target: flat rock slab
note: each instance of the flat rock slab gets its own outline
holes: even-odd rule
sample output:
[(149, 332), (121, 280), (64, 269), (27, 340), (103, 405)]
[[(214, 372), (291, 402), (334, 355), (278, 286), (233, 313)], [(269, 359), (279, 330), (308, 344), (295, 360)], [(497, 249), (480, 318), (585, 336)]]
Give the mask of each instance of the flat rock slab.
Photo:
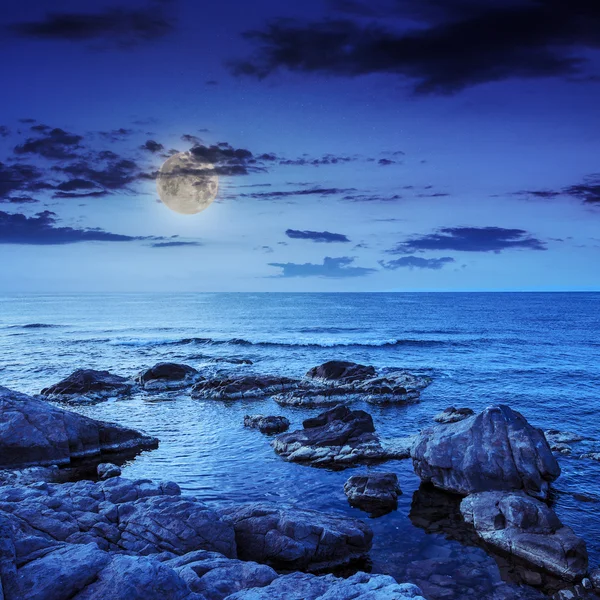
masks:
[(397, 583), (393, 577), (386, 575), (376, 575), (359, 572), (349, 578), (344, 579), (329, 575), (323, 577), (307, 574), (296, 573), (279, 577), (266, 587), (258, 589), (250, 589), (233, 594), (227, 600), (425, 600), (420, 589), (415, 585)]
[(278, 393), (282, 393), (293, 389), (299, 385), (299, 380), (282, 377), (263, 375), (228, 375), (203, 379), (193, 386), (191, 392), (192, 397), (200, 399), (231, 400), (268, 397)]
[(505, 405), (486, 408), (483, 412), (455, 423), (440, 425), (423, 430), (414, 445), (411, 454), (415, 471), (424, 482), (429, 482), (444, 490), (463, 495), (484, 491), (523, 490), (535, 497), (547, 499), (549, 491), (549, 484), (560, 475), (560, 468), (542, 431), (530, 425), (522, 415)]
[(473, 526), (480, 538), (491, 546), (519, 558), (534, 566), (568, 581), (574, 581), (584, 576), (588, 568), (588, 557), (584, 541), (576, 536), (570, 528), (562, 525), (555, 513), (544, 503), (529, 496), (522, 492), (484, 492), (469, 496), (462, 501), (460, 509), (465, 521)]
[(158, 447), (158, 440), (135, 430), (110, 423), (95, 420), (57, 407), (41, 400), (4, 388), (0, 386), (0, 467), (16, 467), (56, 465), (69, 465), (73, 459), (88, 457), (100, 457), (105, 454), (119, 452), (134, 452)]
[(265, 504), (256, 503), (219, 510), (219, 514), (234, 525), (238, 556), (244, 560), (253, 560), (270, 565), (277, 569), (311, 571), (319, 571), (347, 564), (354, 560), (365, 557), (371, 548), (373, 534), (369, 526), (359, 520), (292, 507), (282, 507)]
[(248, 415), (244, 416), (244, 426), (246, 427), (258, 429), (262, 433), (268, 434), (283, 433), (289, 429), (290, 423), (286, 417), (280, 416)]
[(350, 477), (344, 485), (344, 491), (351, 505), (367, 512), (373, 517), (382, 516), (396, 509), (397, 507), (398, 496), (402, 493), (398, 483), (398, 476), (394, 473), (372, 473), (364, 475), (357, 475)]

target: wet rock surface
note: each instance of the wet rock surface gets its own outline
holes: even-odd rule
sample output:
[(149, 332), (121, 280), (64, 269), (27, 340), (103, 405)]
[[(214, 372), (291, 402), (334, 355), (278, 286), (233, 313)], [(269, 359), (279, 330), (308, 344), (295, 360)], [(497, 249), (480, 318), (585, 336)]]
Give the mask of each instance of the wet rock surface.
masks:
[(532, 427), (521, 414), (504, 405), (488, 408), (476, 415), (455, 423), (440, 425), (422, 431), (412, 450), (412, 457), (415, 470), (423, 482), (430, 482), (444, 490), (464, 495), (483, 491), (504, 490), (523, 490), (535, 497), (547, 499), (549, 491), (549, 484), (560, 475), (560, 468), (541, 430)]
[(375, 434), (375, 430), (371, 416), (363, 410), (350, 410), (346, 405), (339, 405), (334, 408), (324, 412), (316, 417), (307, 419), (303, 423), (303, 429), (283, 434), (274, 439), (271, 444), (275, 451), (287, 461), (341, 469), (360, 463), (396, 458), (393, 448), (384, 448)]
[(333, 360), (312, 368), (306, 373), (306, 377), (327, 382), (335, 381), (339, 383), (352, 383), (374, 377), (376, 372), (374, 367), (359, 364), (351, 362)]
[(460, 509), (466, 522), (474, 527), (475, 532), (483, 541), (497, 549), (510, 554), (563, 579), (573, 581), (581, 578), (587, 573), (588, 563), (585, 543), (573, 533), (571, 529), (562, 524), (552, 509), (544, 503), (529, 496), (522, 492), (484, 492), (469, 496), (462, 501)]
[(244, 426), (246, 427), (258, 429), (262, 433), (269, 434), (286, 432), (289, 429), (290, 423), (286, 417), (280, 416), (248, 415), (244, 416)]
[(356, 475), (349, 478), (344, 486), (344, 491), (351, 505), (367, 512), (373, 517), (382, 516), (397, 508), (398, 500), (398, 496), (402, 493), (398, 483), (398, 476), (394, 473), (371, 473), (363, 475)]
[(70, 411), (59, 408), (41, 400), (0, 387), (0, 467), (16, 467), (56, 465), (69, 465), (72, 460), (87, 457), (100, 457), (108, 453), (127, 452), (135, 452), (145, 449), (152, 449), (158, 447), (158, 440), (142, 433), (119, 425), (94, 420)]
[(277, 569), (311, 571), (315, 572), (343, 565), (366, 556), (371, 547), (372, 539), (372, 530), (362, 521), (345, 517), (326, 514), (311, 510), (254, 503), (237, 507), (226, 508), (219, 511), (219, 515), (233, 525), (239, 558), (265, 563)]
[(144, 389), (150, 391), (166, 391), (180, 389), (192, 385), (200, 373), (194, 368), (184, 364), (164, 362), (155, 364), (154, 366), (141, 372), (136, 378), (136, 382)]
[(230, 596), (229, 600), (425, 600), (420, 589), (412, 584), (399, 584), (392, 577), (385, 575), (375, 575), (364, 573), (358, 573), (346, 579), (342, 579), (331, 575), (320, 577), (308, 574), (296, 573), (280, 577), (272, 582), (269, 586), (259, 589), (246, 590)]
[(457, 408), (453, 406), (446, 409), (439, 413), (434, 417), (434, 421), (438, 423), (444, 424), (453, 423), (460, 421), (475, 414), (473, 410), (469, 408)]
[(67, 402), (81, 403), (99, 401), (111, 397), (129, 394), (132, 390), (132, 384), (127, 378), (116, 375), (106, 371), (100, 371), (89, 369), (79, 369), (59, 382), (42, 390), (40, 395)]
[(117, 465), (110, 463), (102, 463), (97, 466), (97, 474), (99, 479), (108, 479), (112, 477), (117, 477), (121, 475), (121, 469)]
[(192, 387), (191, 393), (192, 397), (200, 399), (229, 400), (234, 400), (246, 398), (263, 398), (295, 388), (299, 385), (299, 381), (291, 378), (263, 375), (250, 375), (225, 375), (202, 379)]

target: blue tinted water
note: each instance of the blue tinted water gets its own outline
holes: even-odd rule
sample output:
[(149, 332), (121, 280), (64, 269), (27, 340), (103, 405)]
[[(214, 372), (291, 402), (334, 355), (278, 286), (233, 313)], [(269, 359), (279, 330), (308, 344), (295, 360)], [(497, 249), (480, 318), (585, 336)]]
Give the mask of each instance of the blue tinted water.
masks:
[[(412, 434), (432, 423), (432, 416), (451, 404), (480, 409), (501, 401), (522, 412), (530, 422), (543, 428), (569, 429), (590, 438), (579, 447), (600, 450), (598, 407), (600, 403), (600, 294), (185, 294), (13, 295), (0, 297), (0, 384), (31, 394), (81, 368), (105, 369), (128, 376), (158, 361), (175, 361), (214, 370), (213, 357), (251, 358), (255, 365), (228, 367), (301, 377), (310, 367), (331, 359), (343, 359), (381, 366), (403, 367), (430, 374), (435, 381), (422, 395), (421, 404), (404, 407), (365, 407), (373, 416), (378, 433), (384, 438)], [(176, 480), (183, 489), (210, 502), (274, 500), (362, 517), (366, 515), (348, 506), (342, 488), (346, 478), (366, 467), (336, 473), (285, 463), (273, 453), (265, 436), (243, 427), (244, 413), (285, 414), (294, 428), (315, 411), (279, 407), (271, 400), (233, 402), (192, 401), (185, 392), (173, 395), (139, 396), (76, 409), (80, 412), (145, 430), (161, 439), (160, 449), (143, 454), (125, 466), (124, 476)], [(372, 554), (374, 571), (389, 572), (401, 580), (417, 580), (432, 561), (460, 582), (460, 598), (501, 598), (497, 565), (479, 549), (466, 553), (461, 545), (427, 533), (412, 524), (409, 515), (418, 481), (408, 460), (371, 468), (397, 471), (404, 491), (397, 512), (370, 522), (376, 532)], [(600, 561), (600, 503), (577, 500), (571, 495), (580, 491), (600, 500), (600, 463), (561, 456), (562, 475), (555, 485), (560, 519), (586, 538), (593, 567)], [(434, 586), (429, 587), (430, 598), (446, 597)], [(469, 584), (469, 577), (477, 579), (479, 587)]]

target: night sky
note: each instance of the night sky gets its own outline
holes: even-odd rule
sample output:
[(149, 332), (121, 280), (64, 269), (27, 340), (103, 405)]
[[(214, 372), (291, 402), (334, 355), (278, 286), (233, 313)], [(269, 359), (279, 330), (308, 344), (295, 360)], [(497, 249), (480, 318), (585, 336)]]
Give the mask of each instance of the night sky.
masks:
[[(202, 2), (195, 0), (121, 2), (52, 0), (31, 0), (3, 6), (0, 73), (0, 292), (195, 291), (375, 291), (600, 290), (600, 1), (590, 0), (309, 0), (291, 3), (272, 0)], [(191, 150), (211, 162), (220, 177), (220, 195), (206, 210), (193, 216), (174, 213), (159, 201), (155, 181), (157, 169), (173, 152)]]

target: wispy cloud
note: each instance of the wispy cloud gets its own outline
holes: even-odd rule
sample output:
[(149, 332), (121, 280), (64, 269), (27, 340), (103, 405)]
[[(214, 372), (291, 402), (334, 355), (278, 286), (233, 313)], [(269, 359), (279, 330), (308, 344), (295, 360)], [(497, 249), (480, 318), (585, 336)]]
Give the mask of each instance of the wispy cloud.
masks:
[(295, 239), (309, 240), (320, 243), (348, 243), (350, 241), (346, 235), (325, 231), (321, 232), (311, 231), (306, 231), (287, 229), (285, 233), (288, 238)]
[(347, 278), (362, 277), (374, 273), (376, 269), (367, 268), (352, 266), (355, 258), (349, 257), (339, 257), (337, 258), (325, 257), (322, 264), (304, 263), (305, 264), (291, 263), (269, 263), (269, 266), (280, 268), (282, 270), (278, 277), (286, 278), (303, 277)]

